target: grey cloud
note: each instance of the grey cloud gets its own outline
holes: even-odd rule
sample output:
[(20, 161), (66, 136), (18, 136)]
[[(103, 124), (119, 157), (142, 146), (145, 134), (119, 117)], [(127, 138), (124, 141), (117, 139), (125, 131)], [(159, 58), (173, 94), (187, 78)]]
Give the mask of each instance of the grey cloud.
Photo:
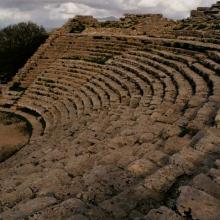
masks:
[(33, 21), (46, 26), (58, 26), (64, 23), (67, 18), (74, 16), (77, 14), (90, 14), (96, 17), (111, 16), (109, 15), (117, 16), (121, 16), (125, 13), (161, 13), (168, 17), (173, 18), (181, 18), (185, 17), (189, 14), (190, 10), (199, 6), (207, 6), (213, 4), (218, 0), (148, 0), (81, 0), (0, 0), (0, 26), (4, 26), (10, 23), (15, 23), (19, 21), (26, 20), (33, 20)]

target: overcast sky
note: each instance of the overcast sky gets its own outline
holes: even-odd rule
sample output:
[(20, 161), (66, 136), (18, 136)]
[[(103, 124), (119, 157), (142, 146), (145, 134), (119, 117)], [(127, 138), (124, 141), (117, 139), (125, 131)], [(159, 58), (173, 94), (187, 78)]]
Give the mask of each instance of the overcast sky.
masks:
[(190, 10), (194, 9), (199, 6), (209, 6), (218, 0), (0, 0), (0, 27), (6, 26), (6, 25), (30, 20), (42, 25), (46, 27), (56, 27), (62, 25), (67, 19), (79, 14), (82, 15), (92, 15), (96, 17), (103, 17), (114, 16), (119, 17), (128, 12), (141, 13), (161, 13), (165, 16), (171, 18), (183, 18), (189, 16)]

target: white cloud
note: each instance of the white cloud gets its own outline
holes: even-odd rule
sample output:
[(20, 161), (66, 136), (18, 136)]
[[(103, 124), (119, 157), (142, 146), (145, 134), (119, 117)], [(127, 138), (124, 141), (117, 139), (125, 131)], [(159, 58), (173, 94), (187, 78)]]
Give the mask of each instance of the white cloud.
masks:
[(0, 7), (0, 23), (4, 23), (3, 22), (6, 24), (14, 23), (22, 21), (27, 21), (31, 19), (31, 14), (23, 12), (18, 9), (14, 8), (10, 9), (1, 9)]
[(218, 0), (0, 0), (0, 26), (21, 21), (32, 20), (35, 22), (48, 26), (53, 26), (60, 25), (65, 22), (65, 20), (69, 18), (79, 14), (84, 15), (92, 15), (96, 17), (121, 16), (125, 13), (161, 13), (170, 18), (183, 18), (189, 15), (191, 10), (196, 8), (199, 6), (209, 6)]
[(151, 0), (145, 1), (147, 0), (141, 0), (138, 4), (139, 7), (156, 7), (160, 1), (158, 0)]
[(51, 4), (47, 5), (43, 8), (49, 12), (49, 19), (67, 19), (75, 16), (76, 15), (94, 15), (98, 17), (109, 16), (111, 13), (108, 11), (104, 9), (98, 9), (92, 8), (86, 5), (69, 2), (67, 3), (60, 4), (57, 8), (55, 4)]

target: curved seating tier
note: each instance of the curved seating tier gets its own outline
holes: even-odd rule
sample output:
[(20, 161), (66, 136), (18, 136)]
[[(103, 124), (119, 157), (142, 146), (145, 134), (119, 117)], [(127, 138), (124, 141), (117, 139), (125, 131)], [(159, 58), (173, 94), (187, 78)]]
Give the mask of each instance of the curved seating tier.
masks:
[[(220, 140), (220, 79), (219, 68), (220, 47), (216, 40), (187, 36), (175, 39), (154, 38), (139, 36), (115, 36), (72, 34), (64, 34), (51, 44), (49, 49), (43, 54), (39, 64), (31, 71), (35, 72), (31, 82), (21, 94), (11, 94), (13, 102), (9, 102), (13, 109), (25, 112), (42, 120), (44, 129), (39, 140), (35, 139), (8, 160), (0, 164), (0, 219), (17, 219), (21, 218), (34, 219), (105, 219), (113, 220), (136, 219), (214, 219), (219, 214), (220, 200), (219, 164), (220, 152), (219, 148)], [(213, 208), (210, 212), (198, 211), (201, 202), (204, 209)], [(47, 65), (46, 56), (51, 60)], [(24, 76), (21, 84), (26, 81)], [(11, 100), (6, 95), (5, 100)]]

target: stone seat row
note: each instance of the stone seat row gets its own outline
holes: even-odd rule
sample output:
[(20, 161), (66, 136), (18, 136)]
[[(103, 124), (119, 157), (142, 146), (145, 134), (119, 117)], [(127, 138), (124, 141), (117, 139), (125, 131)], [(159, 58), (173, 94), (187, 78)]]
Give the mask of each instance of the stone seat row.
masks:
[(142, 90), (142, 92), (143, 92), (143, 91)]

